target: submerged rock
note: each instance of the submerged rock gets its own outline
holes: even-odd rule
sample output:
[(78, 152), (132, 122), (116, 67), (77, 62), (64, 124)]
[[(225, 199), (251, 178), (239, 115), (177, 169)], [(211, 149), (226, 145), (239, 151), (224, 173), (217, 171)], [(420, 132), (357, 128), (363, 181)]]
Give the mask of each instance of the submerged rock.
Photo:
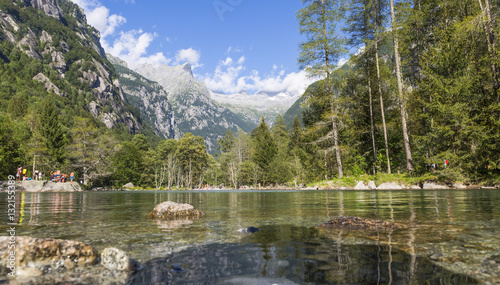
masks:
[(121, 250), (113, 247), (111, 247), (103, 250), (101, 254), (101, 262), (102, 266), (112, 271), (135, 271), (141, 268), (140, 264), (136, 261), (128, 256), (128, 254)]
[(378, 230), (397, 229), (408, 228), (408, 226), (403, 224), (387, 221), (378, 220), (372, 219), (366, 219), (358, 217), (340, 217), (319, 225), (320, 227), (335, 228), (339, 228), (355, 230)]
[(148, 214), (148, 217), (152, 219), (158, 219), (165, 220), (178, 218), (189, 217), (199, 217), (204, 216), (202, 212), (196, 209), (190, 204), (181, 204), (170, 201), (166, 201), (159, 204)]
[(49, 269), (58, 269), (63, 267), (67, 269), (71, 269), (77, 266), (92, 265), (98, 262), (98, 254), (95, 248), (88, 244), (76, 241), (46, 238), (40, 238), (21, 236), (15, 236), (15, 249), (9, 248), (11, 244), (11, 237), (3, 236), (0, 239), (0, 266), (6, 267), (11, 266), (10, 261), (7, 259), (13, 250), (15, 253), (15, 268), (35, 268), (46, 271)]
[(238, 230), (238, 232), (245, 233), (254, 233), (260, 230), (261, 229), (259, 229), (255, 227), (252, 226), (244, 228)]

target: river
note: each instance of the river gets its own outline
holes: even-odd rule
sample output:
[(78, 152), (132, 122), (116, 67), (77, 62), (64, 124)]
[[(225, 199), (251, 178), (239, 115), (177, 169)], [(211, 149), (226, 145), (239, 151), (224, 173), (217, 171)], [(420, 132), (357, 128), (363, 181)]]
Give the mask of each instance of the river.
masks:
[[(142, 191), (118, 192), (32, 193), (18, 192), (16, 198), (19, 223), (16, 235), (75, 240), (91, 244), (99, 251), (110, 246), (120, 248), (142, 264), (143, 268), (131, 277), (129, 284), (142, 284), (168, 282), (175, 284), (324, 284), (418, 284), (426, 282), (447, 284), (500, 283), (500, 190), (423, 190), (387, 191), (373, 190), (369, 191)], [(390, 221), (412, 225), (407, 229), (379, 231), (326, 229), (316, 226), (340, 216), (352, 216)], [(206, 214), (200, 219), (155, 223), (146, 216), (159, 202), (170, 201), (191, 204)], [(7, 235), (7, 212), (1, 211), (0, 235)], [(242, 234), (236, 230), (249, 226), (257, 227), (261, 230), (253, 234)], [(0, 192), (0, 209), (7, 209), (7, 194)]]

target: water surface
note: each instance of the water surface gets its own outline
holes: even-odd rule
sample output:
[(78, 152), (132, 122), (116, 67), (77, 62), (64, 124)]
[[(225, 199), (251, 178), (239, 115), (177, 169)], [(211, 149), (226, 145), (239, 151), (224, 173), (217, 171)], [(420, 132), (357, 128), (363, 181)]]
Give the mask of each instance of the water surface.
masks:
[[(500, 234), (499, 211), (500, 191), (494, 190), (378, 191), (169, 191), (54, 193), (16, 193), (19, 224), (16, 234), (37, 237), (68, 239), (90, 243), (100, 251), (109, 246), (121, 248), (144, 265), (144, 269), (135, 274), (128, 283), (135, 284), (171, 282), (175, 283), (278, 284), (342, 284), (363, 283), (367, 284), (476, 283), (500, 283)], [(405, 223), (411, 226), (407, 229), (376, 232), (366, 231), (328, 230), (316, 226), (339, 216), (356, 216)], [(148, 219), (147, 215), (159, 202), (170, 201), (191, 204), (207, 214), (199, 219), (157, 223)], [(236, 230), (248, 226), (258, 227), (260, 231), (254, 234), (241, 234)], [(6, 209), (7, 195), (0, 193), (0, 208)], [(2, 210), (0, 220), (7, 221), (7, 214)], [(6, 233), (6, 226), (1, 225), (1, 234)]]

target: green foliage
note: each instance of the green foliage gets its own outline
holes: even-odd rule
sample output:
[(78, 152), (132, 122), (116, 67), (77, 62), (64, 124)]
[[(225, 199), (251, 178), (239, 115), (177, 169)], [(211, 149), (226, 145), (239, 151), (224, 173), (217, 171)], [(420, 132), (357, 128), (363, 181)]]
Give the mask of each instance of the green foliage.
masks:
[(129, 182), (131, 182), (135, 185), (141, 185), (141, 174), (144, 170), (143, 156), (141, 152), (134, 143), (130, 142), (123, 142), (121, 145), (121, 149), (114, 155), (113, 160), (113, 173), (112, 178), (114, 186), (120, 187)]
[(49, 99), (45, 99), (40, 105), (39, 112), (39, 118), (41, 130), (41, 133), (45, 140), (45, 143), (48, 149), (48, 152), (53, 162), (56, 163), (56, 168), (61, 166), (64, 161), (66, 155), (65, 150), (66, 138), (63, 129), (62, 125), (60, 122), (59, 114), (57, 109), (54, 105), (53, 101)]
[(200, 178), (202, 176), (208, 161), (208, 156), (204, 142), (203, 138), (199, 136), (195, 136), (190, 133), (186, 133), (178, 142), (177, 146), (176, 155), (178, 159), (182, 172), (186, 175), (186, 187), (191, 188), (195, 185), (199, 185)]

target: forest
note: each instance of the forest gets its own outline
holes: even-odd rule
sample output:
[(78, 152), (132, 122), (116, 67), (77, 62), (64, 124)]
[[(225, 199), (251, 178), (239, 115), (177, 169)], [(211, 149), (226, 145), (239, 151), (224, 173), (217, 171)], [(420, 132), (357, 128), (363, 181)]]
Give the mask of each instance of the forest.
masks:
[[(298, 65), (319, 80), (308, 87), (302, 97), (302, 113), (295, 118), (288, 130), (284, 118), (278, 115), (272, 127), (262, 118), (259, 125), (251, 133), (227, 131), (219, 140), (216, 154), (208, 154), (202, 137), (186, 133), (179, 139), (162, 140), (147, 127), (134, 135), (119, 127), (108, 129), (91, 115), (86, 107), (91, 91), (70, 74), (63, 80), (45, 63), (27, 56), (20, 48), (2, 40), (0, 46), (0, 175), (5, 178), (21, 165), (30, 173), (35, 159), (37, 169), (46, 174), (59, 169), (66, 173), (73, 172), (86, 185), (118, 188), (129, 182), (145, 189), (192, 189), (208, 185), (232, 188), (285, 185), (295, 187), (324, 180), (341, 179), (354, 180), (365, 175), (398, 174), (410, 177), (430, 175), (445, 182), (497, 184), (500, 179), (500, 66), (498, 45), (500, 4), (498, 0), (350, 0), (304, 0), (304, 8), (297, 12), (298, 26), (306, 40), (299, 45)], [(48, 92), (31, 78), (42, 70), (63, 89), (67, 96), (58, 96)], [(71, 54), (75, 57), (96, 57), (96, 53), (76, 48)], [(340, 68), (335, 63), (350, 54), (349, 60)], [(53, 31), (60, 29), (51, 19), (46, 21)], [(138, 110), (126, 105), (129, 111), (137, 114)]]

